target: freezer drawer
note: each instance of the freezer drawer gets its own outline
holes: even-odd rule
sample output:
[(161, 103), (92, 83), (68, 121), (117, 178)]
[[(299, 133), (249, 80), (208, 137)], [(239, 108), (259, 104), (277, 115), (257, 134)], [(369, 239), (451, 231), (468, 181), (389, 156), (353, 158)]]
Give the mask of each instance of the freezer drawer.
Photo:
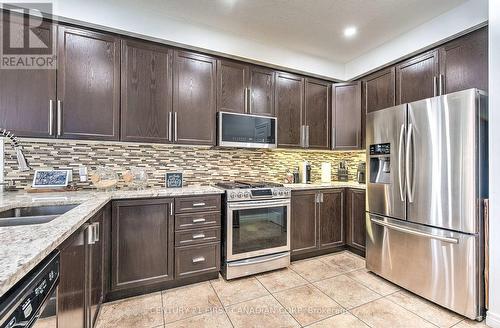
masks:
[(432, 228), (397, 220), (367, 214), (366, 220), (367, 225), (366, 258), (367, 269), (398, 285), (434, 302), (472, 319), (477, 319), (482, 316), (484, 288), (481, 277), (482, 269), (482, 260), (480, 256), (480, 235), (469, 235)]

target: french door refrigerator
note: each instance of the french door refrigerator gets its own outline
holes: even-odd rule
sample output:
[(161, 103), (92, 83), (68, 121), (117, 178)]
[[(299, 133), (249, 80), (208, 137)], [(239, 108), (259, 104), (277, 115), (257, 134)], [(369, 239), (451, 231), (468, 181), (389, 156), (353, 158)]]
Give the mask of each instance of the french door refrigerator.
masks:
[(482, 319), (484, 304), (484, 256), (483, 201), (488, 195), (488, 131), (487, 96), (476, 88), (381, 110), (367, 114), (367, 220), (366, 262), (367, 269), (423, 297), (472, 319)]

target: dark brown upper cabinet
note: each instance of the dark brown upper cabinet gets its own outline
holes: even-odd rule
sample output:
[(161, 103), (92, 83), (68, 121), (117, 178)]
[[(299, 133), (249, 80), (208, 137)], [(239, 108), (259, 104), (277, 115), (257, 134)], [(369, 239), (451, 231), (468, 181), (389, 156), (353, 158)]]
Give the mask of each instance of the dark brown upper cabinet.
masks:
[(439, 80), (439, 88), (440, 94), (445, 94), (472, 88), (477, 88), (486, 91), (488, 90), (488, 28), (484, 27), (469, 34), (452, 41), (439, 48), (439, 69), (440, 73)]
[(362, 79), (363, 87), (363, 97), (362, 102), (364, 109), (367, 113), (395, 106), (395, 67), (389, 67), (368, 76)]
[(309, 148), (320, 149), (329, 149), (330, 142), (330, 123), (331, 107), (330, 103), (331, 95), (331, 84), (328, 82), (309, 78), (305, 78), (305, 124), (308, 128), (307, 134), (308, 133)]
[[(53, 137), (55, 133), (55, 127), (56, 77), (56, 69), (0, 69), (0, 128), (9, 130), (17, 136), (34, 137)], [(12, 42), (23, 42), (23, 33), (25, 25), (29, 25), (27, 20), (11, 15), (4, 11), (0, 16), (0, 33), (3, 33), (4, 21), (9, 21)], [(51, 27), (51, 23), (45, 21), (39, 26), (30, 28), (42, 41), (48, 43), (56, 41), (55, 27)]]
[(184, 51), (176, 50), (174, 54), (173, 120), (174, 134), (174, 142), (181, 144), (215, 145), (216, 141), (216, 60), (212, 57)]
[(353, 82), (351, 83), (342, 83), (333, 85), (333, 99), (332, 132), (332, 149), (337, 150), (361, 149), (362, 145), (362, 128), (361, 87), (361, 82)]
[(124, 291), (141, 288), (170, 281), (174, 278), (174, 218), (172, 214), (173, 199), (149, 199), (147, 200), (129, 200), (112, 202), (112, 237), (111, 246), (112, 250), (111, 279), (111, 292)]
[(433, 50), (408, 60), (399, 64), (395, 67), (396, 73), (396, 104), (402, 104), (411, 102), (436, 96), (438, 95), (438, 50)]
[(228, 60), (217, 60), (217, 111), (241, 113), (248, 113), (248, 88), (249, 70), (248, 65)]
[(247, 113), (268, 116), (274, 115), (274, 71), (272, 70), (228, 60), (217, 60), (217, 111), (233, 112), (238, 113)]
[(173, 141), (173, 132), (171, 128), (172, 113), (172, 49), (150, 43), (127, 40), (122, 40), (121, 83), (121, 141), (127, 141), (169, 143)]
[(248, 109), (249, 113), (258, 115), (269, 116), (274, 116), (275, 114), (274, 108), (275, 104), (275, 72), (272, 70), (256, 66), (250, 66), (249, 71), (249, 102)]
[(278, 121), (278, 131), (277, 135), (279, 147), (293, 147), (298, 148), (303, 146), (303, 141), (304, 103), (304, 78), (296, 75), (280, 72), (276, 76), (275, 110)]
[(59, 26), (58, 31), (58, 49), (57, 102), (57, 136), (63, 138), (103, 140), (119, 140), (119, 128), (120, 106), (119, 92), (120, 88), (120, 43), (119, 39), (111, 35), (68, 27)]

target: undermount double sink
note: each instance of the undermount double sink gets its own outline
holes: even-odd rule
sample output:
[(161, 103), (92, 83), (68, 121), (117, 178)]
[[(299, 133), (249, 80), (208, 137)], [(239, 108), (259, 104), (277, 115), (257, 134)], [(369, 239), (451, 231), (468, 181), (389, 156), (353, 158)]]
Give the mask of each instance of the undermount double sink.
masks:
[(70, 205), (54, 205), (46, 206), (24, 207), (15, 208), (0, 212), (0, 227), (18, 226), (25, 225), (33, 225), (46, 223), (50, 222), (65, 213), (78, 206), (80, 204), (72, 204)]

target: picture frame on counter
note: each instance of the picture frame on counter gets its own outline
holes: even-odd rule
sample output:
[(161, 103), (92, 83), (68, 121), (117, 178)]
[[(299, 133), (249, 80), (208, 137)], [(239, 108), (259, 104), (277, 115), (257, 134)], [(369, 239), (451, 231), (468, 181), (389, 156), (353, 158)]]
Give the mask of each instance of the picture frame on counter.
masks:
[(183, 186), (183, 173), (181, 172), (169, 172), (165, 173), (165, 187), (168, 188), (182, 188)]
[(71, 177), (71, 171), (67, 170), (35, 170), (34, 178), (33, 179), (32, 188), (65, 188), (67, 187)]

